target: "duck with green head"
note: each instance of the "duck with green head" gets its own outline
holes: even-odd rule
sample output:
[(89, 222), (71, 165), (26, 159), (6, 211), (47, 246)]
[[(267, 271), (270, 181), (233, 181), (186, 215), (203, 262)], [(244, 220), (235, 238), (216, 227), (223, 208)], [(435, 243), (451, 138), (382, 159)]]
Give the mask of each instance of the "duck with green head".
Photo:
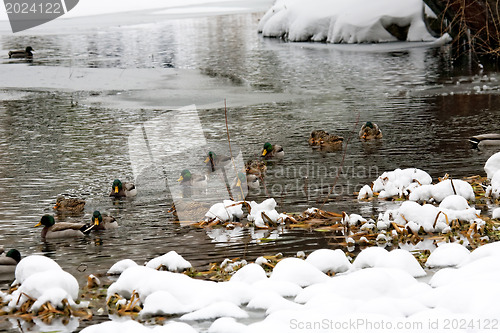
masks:
[(215, 152), (209, 151), (206, 158), (204, 162), (211, 172), (213, 172), (218, 168), (222, 167), (228, 164), (231, 160), (231, 158), (227, 156), (221, 155), (216, 154)]
[(207, 177), (205, 176), (196, 175), (191, 173), (189, 169), (185, 169), (181, 171), (181, 173), (180, 178), (177, 180), (180, 184), (184, 186), (205, 187), (207, 186)]
[(266, 159), (277, 158), (283, 158), (284, 156), (284, 151), (282, 146), (278, 145), (272, 145), (271, 143), (267, 142), (266, 142), (263, 147), (262, 154), (260, 155)]
[(9, 58), (32, 58), (33, 56), (32, 50), (33, 51), (34, 51), (32, 47), (31, 46), (27, 46), (25, 50), (21, 50), (9, 51), (8, 56), (9, 54)]
[(45, 214), (41, 219), (35, 227), (43, 226), (42, 230), (41, 235), (43, 239), (59, 238), (63, 238), (78, 237), (84, 236), (85, 224), (81, 223), (77, 223), (63, 222), (56, 223), (54, 217), (51, 215)]
[(366, 140), (381, 139), (382, 137), (382, 132), (377, 124), (376, 124), (369, 121), (364, 124), (363, 124), (361, 129), (359, 133), (359, 138), (366, 141)]
[(8, 252), (4, 254), (4, 249), (0, 247), (0, 274), (11, 273), (15, 271), (16, 266), (19, 262), (21, 259), (21, 255), (19, 251), (15, 249), (12, 249), (8, 251)]
[(91, 220), (92, 224), (90, 228), (86, 229), (89, 230), (107, 230), (114, 229), (118, 228), (118, 224), (115, 218), (111, 216), (107, 215), (103, 215), (99, 212), (101, 211), (96, 210), (95, 212), (94, 210)]
[(122, 183), (119, 179), (115, 179), (112, 185), (112, 189), (109, 195), (109, 196), (117, 198), (122, 197), (132, 197), (137, 195), (137, 191), (134, 184), (129, 182), (124, 182)]

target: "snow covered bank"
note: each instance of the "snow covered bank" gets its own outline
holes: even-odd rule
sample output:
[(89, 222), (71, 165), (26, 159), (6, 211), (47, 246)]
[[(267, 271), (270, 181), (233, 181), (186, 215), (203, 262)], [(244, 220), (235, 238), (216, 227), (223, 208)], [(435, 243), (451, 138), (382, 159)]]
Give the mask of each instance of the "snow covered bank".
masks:
[[(309, 331), (301, 324), (328, 321), (344, 321), (354, 318), (394, 324), (398, 322), (427, 324), (436, 318), (446, 319), (481, 320), (495, 321), (500, 319), (496, 306), (500, 291), (494, 287), (500, 276), (500, 243), (491, 243), (471, 252), (457, 244), (442, 244), (428, 260), (429, 266), (438, 269), (433, 277), (426, 282), (416, 278), (427, 275), (418, 262), (410, 252), (403, 250), (388, 251), (375, 247), (364, 249), (351, 264), (343, 251), (322, 249), (311, 253), (306, 260), (295, 258), (281, 259), (270, 274), (257, 264), (249, 264), (238, 270), (228, 282), (216, 282), (196, 280), (178, 273), (164, 272), (141, 266), (129, 267), (108, 290), (108, 298), (118, 294), (123, 307), (138, 293), (141, 318), (153, 316), (171, 316), (164, 326), (154, 328), (155, 332), (182, 332), (197, 332), (200, 324), (208, 328), (208, 332), (286, 332)], [(83, 333), (125, 330), (148, 332), (154, 330), (133, 321), (116, 320), (84, 328)], [(470, 289), (470, 281), (474, 281), (475, 293), (464, 293), (460, 291)], [(338, 272), (333, 277), (322, 272)], [(320, 332), (330, 329), (324, 327), (313, 331)], [(479, 327), (473, 327), (470, 331), (480, 331)], [(256, 316), (256, 311), (260, 311), (261, 317)], [(250, 312), (254, 318), (249, 320)]]
[[(424, 3), (420, 0), (378, 0), (374, 1), (356, 0), (312, 0), (308, 1), (290, 0), (278, 0), (273, 7), (269, 9), (260, 21), (258, 29), (265, 37), (284, 37), (290, 41), (313, 41), (335, 43), (357, 43), (388, 42), (401, 40), (410, 41), (425, 41), (429, 42), (437, 40), (428, 32), (424, 19)], [(446, 35), (441, 41), (445, 42), (450, 38)]]

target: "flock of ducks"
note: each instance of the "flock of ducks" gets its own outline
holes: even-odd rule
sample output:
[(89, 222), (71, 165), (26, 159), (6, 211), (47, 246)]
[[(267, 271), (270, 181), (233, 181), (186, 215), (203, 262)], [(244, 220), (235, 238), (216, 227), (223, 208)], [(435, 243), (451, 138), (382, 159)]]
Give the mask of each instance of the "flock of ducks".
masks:
[[(60, 222), (56, 223), (54, 216), (49, 214), (43, 215), (39, 222), (34, 227), (44, 226), (41, 232), (42, 239), (67, 238), (84, 236), (92, 231), (108, 230), (117, 228), (118, 224), (113, 216), (103, 215), (97, 210), (93, 212), (90, 223)], [(55, 206), (53, 208), (56, 212), (60, 213), (79, 214), (84, 212), (85, 200), (76, 198), (66, 198), (61, 196), (57, 198)], [(132, 183), (122, 182), (118, 179), (115, 179), (112, 184), (112, 188), (109, 196), (114, 198), (131, 197), (136, 195), (137, 191)]]
[[(90, 223), (55, 222), (54, 216), (48, 214), (44, 215), (34, 227), (43, 226), (41, 234), (43, 239), (76, 237), (84, 236), (92, 231), (113, 229), (119, 227), (117, 222), (112, 216), (102, 215), (97, 209), (92, 215)], [(267, 167), (264, 161), (272, 159), (280, 159), (284, 157), (284, 151), (282, 146), (265, 142), (260, 156), (265, 160), (255, 160), (247, 162), (245, 173), (239, 172), (235, 182), (239, 187), (245, 180), (249, 189), (258, 189)], [(341, 150), (344, 138), (340, 136), (330, 134), (323, 130), (314, 130), (310, 135), (308, 142), (310, 146), (324, 150)], [(85, 204), (83, 199), (58, 197), (54, 208), (56, 212), (73, 213), (83, 213)], [(21, 254), (15, 248), (6, 252), (0, 246), (0, 273), (13, 271), (21, 258)], [(132, 197), (138, 194), (134, 184), (114, 179), (109, 196), (115, 198)], [(192, 174), (189, 169), (183, 169), (177, 182), (184, 186), (207, 186), (207, 176)], [(493, 133), (473, 136), (468, 140), (475, 149), (484, 146), (500, 145), (500, 134)], [(377, 124), (367, 121), (361, 128), (358, 134), (360, 140), (366, 141), (382, 139), (382, 132)], [(217, 168), (225, 165), (231, 161), (229, 157), (217, 154), (211, 151), (207, 155), (205, 162), (209, 171), (214, 172)], [(24, 50), (8, 51), (9, 58), (21, 58), (32, 59), (34, 49), (29, 45)]]

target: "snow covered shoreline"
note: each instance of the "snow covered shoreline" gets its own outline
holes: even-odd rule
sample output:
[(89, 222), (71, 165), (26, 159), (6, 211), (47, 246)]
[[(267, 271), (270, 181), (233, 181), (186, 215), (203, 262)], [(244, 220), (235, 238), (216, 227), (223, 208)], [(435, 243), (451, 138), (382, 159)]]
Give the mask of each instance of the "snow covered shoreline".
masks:
[[(316, 0), (305, 2), (294, 0), (277, 0), (273, 7), (268, 10), (259, 23), (258, 31), (264, 36), (284, 38), (288, 41), (297, 42), (311, 41), (333, 43), (367, 43), (394, 42), (400, 40), (411, 42), (431, 42), (442, 44), (449, 42), (450, 38), (447, 34), (438, 39), (432, 36), (427, 29), (424, 17), (424, 5), (421, 0), (380, 0), (368, 2), (363, 0), (348, 1), (342, 0), (331, 1), (323, 0)], [(434, 14), (426, 7), (425, 13), (434, 16)]]

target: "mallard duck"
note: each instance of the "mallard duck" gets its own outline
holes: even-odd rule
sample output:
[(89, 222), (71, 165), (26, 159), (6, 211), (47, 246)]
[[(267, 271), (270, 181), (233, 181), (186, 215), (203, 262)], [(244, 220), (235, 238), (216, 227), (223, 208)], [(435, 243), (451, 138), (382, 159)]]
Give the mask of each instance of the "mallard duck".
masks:
[(32, 58), (33, 56), (32, 50), (33, 51), (34, 51), (32, 47), (31, 46), (27, 46), (25, 50), (21, 50), (9, 51), (8, 56), (9, 54), (9, 58)]
[(114, 229), (118, 228), (118, 223), (117, 223), (115, 218), (111, 216), (106, 215), (102, 216), (102, 215), (98, 210), (94, 211), (91, 219), (92, 225), (86, 230), (105, 230)]
[(209, 151), (207, 155), (207, 157), (204, 162), (211, 172), (215, 172), (216, 168), (222, 167), (227, 164), (231, 161), (231, 158), (227, 156), (221, 155), (219, 155), (211, 151)]
[(56, 203), (53, 209), (62, 212), (72, 212), (76, 213), (79, 212), (83, 212), (85, 204), (85, 200), (81, 199), (73, 198), (66, 198), (63, 196), (59, 196), (56, 201)]
[(343, 141), (343, 137), (342, 137), (335, 135), (328, 135), (320, 139), (318, 144), (320, 149), (338, 149), (342, 147)]
[(263, 145), (262, 155), (260, 155), (266, 159), (277, 158), (283, 158), (284, 156), (284, 152), (282, 146), (278, 145), (272, 145), (271, 143), (267, 142)]
[(367, 140), (378, 139), (382, 138), (382, 133), (377, 124), (376, 124), (369, 121), (362, 126), (360, 131), (359, 134), (359, 138), (363, 140)]
[(252, 160), (245, 163), (246, 170), (246, 174), (248, 175), (250, 174), (255, 175), (258, 177), (263, 177), (267, 169), (266, 162), (261, 160)]
[(137, 191), (134, 184), (133, 183), (125, 182), (122, 183), (119, 179), (115, 179), (112, 185), (112, 189), (109, 195), (110, 196), (118, 198), (119, 197), (132, 197), (137, 195)]
[(474, 136), (468, 139), (470, 143), (471, 143), (473, 148), (478, 148), (482, 146), (496, 146), (500, 145), (500, 134), (498, 133), (488, 133), (490, 134), (485, 134)]
[(43, 239), (55, 238), (72, 237), (79, 237), (84, 236), (85, 224), (81, 223), (77, 223), (63, 222), (55, 223), (54, 216), (46, 214), (41, 219), (39, 223), (35, 225), (35, 227), (44, 226), (42, 230), (41, 235)]
[(205, 176), (195, 175), (191, 173), (189, 169), (185, 169), (181, 171), (181, 173), (180, 177), (177, 181), (182, 185), (186, 186), (205, 187), (207, 186), (207, 177)]
[(329, 133), (323, 130), (315, 130), (311, 132), (308, 142), (310, 146), (318, 146), (319, 144), (320, 139), (329, 135)]
[(0, 274), (9, 273), (13, 273), (15, 270), (16, 266), (19, 262), (21, 259), (21, 255), (19, 251), (15, 249), (13, 249), (9, 250), (6, 254), (1, 254), (5, 251), (4, 250), (3, 248), (0, 248), (0, 261)]

